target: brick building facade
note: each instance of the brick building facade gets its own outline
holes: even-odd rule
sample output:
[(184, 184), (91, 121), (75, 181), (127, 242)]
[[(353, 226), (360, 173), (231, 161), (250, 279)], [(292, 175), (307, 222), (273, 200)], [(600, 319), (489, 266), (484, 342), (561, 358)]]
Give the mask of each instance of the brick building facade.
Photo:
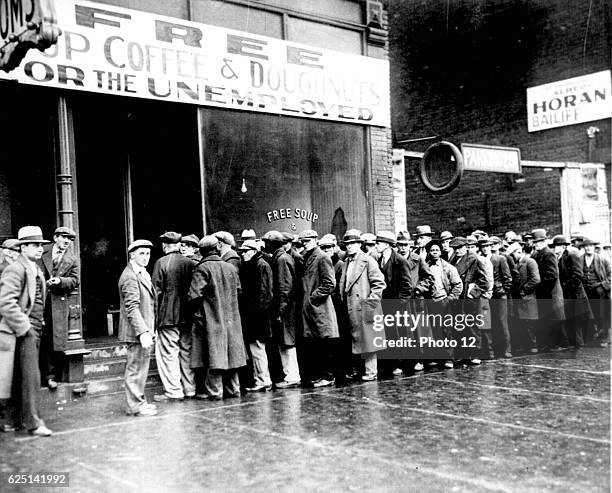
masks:
[[(610, 118), (530, 133), (527, 129), (526, 88), (610, 69), (611, 57), (610, 4), (604, 0), (561, 2), (553, 0), (494, 0), (438, 2), (391, 0), (389, 4), (391, 60), (392, 124), (395, 140), (439, 136), (456, 144), (463, 143), (518, 147), (523, 161), (567, 163), (604, 163), (609, 183), (611, 132)], [(511, 229), (522, 231), (541, 225), (554, 233), (573, 228), (562, 214), (562, 179), (565, 167), (523, 166), (523, 176), (484, 172), (466, 172), (458, 188), (446, 195), (434, 196), (425, 189), (418, 179), (418, 160), (409, 158), (406, 162), (407, 222), (410, 229), (420, 223), (464, 233), (480, 227), (495, 233)], [(426, 149), (428, 142), (402, 146), (414, 154)], [(587, 135), (589, 126), (600, 129), (591, 140)], [(609, 187), (608, 183), (608, 204), (599, 204), (609, 212)]]

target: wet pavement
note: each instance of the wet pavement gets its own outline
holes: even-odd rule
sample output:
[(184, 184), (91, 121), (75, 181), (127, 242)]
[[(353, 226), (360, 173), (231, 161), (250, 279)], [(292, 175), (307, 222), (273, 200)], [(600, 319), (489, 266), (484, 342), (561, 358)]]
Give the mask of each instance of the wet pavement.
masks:
[[(583, 351), (533, 355), (489, 362), (477, 367), (428, 372), (422, 375), (322, 389), (294, 389), (257, 394), (218, 402), (190, 401), (158, 405), (158, 416), (138, 419), (124, 415), (123, 394), (85, 399), (47, 417), (47, 425), (56, 432), (52, 438), (34, 438), (22, 433), (0, 435), (0, 491), (161, 492), (222, 491), (332, 491), (473, 492), (488, 491), (519, 492), (560, 491), (591, 492), (610, 491), (610, 349), (588, 348)], [(7, 473), (24, 472), (70, 472), (70, 488), (21, 488), (7, 485)]]

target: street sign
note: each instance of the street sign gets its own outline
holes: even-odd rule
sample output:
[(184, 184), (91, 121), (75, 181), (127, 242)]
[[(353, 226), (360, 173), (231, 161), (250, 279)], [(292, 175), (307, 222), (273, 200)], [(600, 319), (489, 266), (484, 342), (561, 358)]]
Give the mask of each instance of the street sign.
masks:
[(521, 164), (520, 149), (516, 148), (461, 143), (461, 150), (464, 160), (464, 170), (469, 171), (481, 171), (505, 173), (521, 174)]

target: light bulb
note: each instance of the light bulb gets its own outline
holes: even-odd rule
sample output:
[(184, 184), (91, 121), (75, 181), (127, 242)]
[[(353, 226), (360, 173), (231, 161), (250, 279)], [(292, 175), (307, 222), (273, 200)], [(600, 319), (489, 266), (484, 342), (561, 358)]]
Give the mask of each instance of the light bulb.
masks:
[(243, 178), (242, 182), (241, 191), (242, 193), (246, 193), (247, 192), (247, 188), (245, 183), (245, 179)]

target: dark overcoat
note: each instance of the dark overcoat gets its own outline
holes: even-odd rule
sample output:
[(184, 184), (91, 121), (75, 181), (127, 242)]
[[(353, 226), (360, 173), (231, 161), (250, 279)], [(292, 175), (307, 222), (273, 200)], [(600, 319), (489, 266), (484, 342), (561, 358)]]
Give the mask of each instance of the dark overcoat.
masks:
[(563, 292), (559, 278), (559, 270), (557, 258), (554, 252), (547, 247), (544, 248), (533, 253), (532, 258), (537, 262), (540, 278), (540, 283), (536, 289), (536, 296), (538, 300), (538, 309), (540, 319), (565, 320)]
[(145, 332), (150, 332), (153, 337), (155, 327), (156, 299), (155, 291), (150, 281), (137, 274), (129, 262), (119, 278), (118, 284), (120, 303), (120, 311), (118, 333), (119, 341), (131, 343), (139, 341), (139, 336)]
[(513, 302), (516, 312), (517, 318), (525, 320), (538, 320), (538, 304), (536, 296), (536, 289), (540, 282), (540, 277), (537, 262), (525, 254), (522, 259), (514, 265), (517, 265), (518, 281), (516, 287), (515, 301)]
[(339, 337), (338, 325), (336, 315), (331, 297), (336, 285), (333, 266), (330, 258), (322, 252), (320, 248), (316, 247), (304, 255), (302, 282), (302, 303), (301, 316), (303, 327), (303, 337), (308, 338), (335, 338)]
[(273, 291), (273, 276), (271, 266), (264, 258), (259, 251), (248, 261), (242, 261), (240, 271), (241, 291), (239, 302), (243, 333), (245, 341), (249, 343), (257, 341), (266, 342), (271, 336), (271, 322)]
[(296, 340), (296, 305), (298, 297), (298, 280), (296, 276), (296, 269), (293, 257), (283, 248), (279, 248), (274, 254), (272, 258), (273, 288), (273, 303), (272, 312), (273, 336), (278, 343), (284, 346), (295, 346)]
[(585, 315), (589, 318), (593, 316), (588, 298), (583, 285), (583, 260), (576, 253), (565, 250), (558, 260), (559, 274), (560, 281), (563, 293), (565, 307), (565, 315), (568, 320)]
[[(16, 260), (5, 268), (0, 278), (0, 399), (8, 399), (11, 395), (11, 389), (13, 377), (16, 337), (23, 337), (30, 329), (29, 315), (32, 309), (36, 293), (36, 278), (27, 259), (21, 255)], [(41, 282), (43, 301), (44, 302), (46, 294), (44, 275), (38, 266), (37, 275)]]
[(423, 298), (428, 296), (433, 285), (434, 277), (424, 259), (420, 256), (413, 252), (412, 252), (407, 256), (406, 261), (408, 268), (410, 283), (410, 298)]
[[(412, 291), (411, 286), (411, 274), (406, 259), (393, 250), (385, 265), (381, 267), (386, 286), (382, 294), (382, 299), (407, 300), (411, 298)], [(378, 260), (380, 266), (381, 256)]]
[(168, 253), (155, 262), (152, 278), (157, 297), (157, 328), (187, 326), (190, 322), (187, 303), (189, 287), (191, 283), (192, 274), (195, 263), (177, 251)]
[[(487, 276), (486, 267), (483, 259), (473, 253), (467, 253), (461, 257), (455, 258), (456, 262), (455, 266), (463, 284), (461, 299), (463, 299), (463, 312), (475, 315), (482, 314), (487, 321), (487, 313), (489, 310), (489, 300), (483, 297), (489, 288), (489, 281)], [(490, 327), (478, 327), (481, 328), (491, 328)]]
[[(342, 266), (340, 281), (340, 293), (345, 304), (348, 315), (348, 320), (351, 331), (352, 341), (352, 354), (359, 354), (377, 351), (381, 349), (374, 344), (374, 337), (379, 336), (373, 329), (374, 315), (378, 314), (382, 315), (382, 309), (380, 303), (382, 293), (386, 286), (383, 275), (376, 261), (370, 256), (360, 250), (356, 254), (353, 260), (347, 259)], [(351, 275), (347, 277), (348, 268), (351, 262), (355, 262), (351, 270)]]
[(215, 254), (204, 257), (194, 270), (188, 297), (193, 306), (194, 320), (194, 336), (191, 366), (196, 368), (206, 366), (211, 369), (222, 370), (240, 368), (246, 364), (246, 355), (242, 331), (238, 302), (238, 295), (240, 288), (240, 282), (238, 274), (235, 268)]
[(493, 268), (494, 281), (493, 286), (493, 298), (498, 298), (504, 295), (510, 296), (512, 288), (513, 279), (507, 259), (503, 255), (492, 253), (490, 258)]
[(65, 251), (56, 267), (53, 266), (52, 251), (53, 243), (44, 246), (40, 264), (46, 279), (57, 276), (61, 283), (49, 287), (49, 295), (53, 336), (53, 351), (61, 351), (66, 349), (69, 326), (80, 318), (80, 309), (78, 305), (78, 293), (77, 289), (80, 283), (80, 263), (70, 247)]

